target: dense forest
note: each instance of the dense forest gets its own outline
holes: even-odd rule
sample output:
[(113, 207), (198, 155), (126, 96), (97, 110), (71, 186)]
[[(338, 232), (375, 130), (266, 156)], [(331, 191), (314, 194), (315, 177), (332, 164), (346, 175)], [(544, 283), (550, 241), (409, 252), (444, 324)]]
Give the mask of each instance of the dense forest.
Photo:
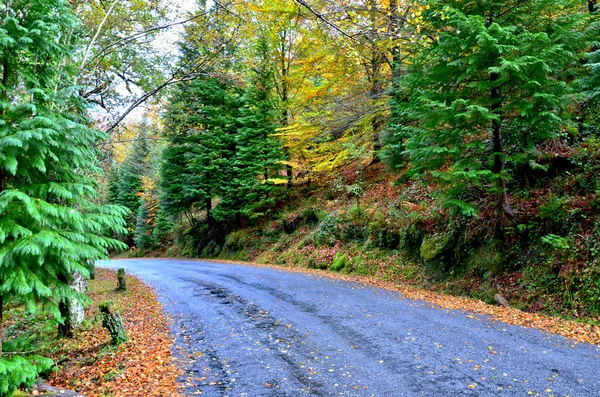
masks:
[[(490, 301), (499, 293), (517, 308), (597, 322), (600, 315), (600, 33), (596, 1), (552, 0), (295, 0), (198, 1), (189, 11), (165, 1), (0, 0), (0, 337), (3, 312), (18, 304), (50, 311), (64, 331), (69, 299), (87, 299), (68, 286), (74, 274), (89, 276), (94, 261), (112, 255), (222, 258), (313, 268), (384, 278)], [(52, 364), (38, 355), (3, 354), (0, 346), (0, 396), (33, 381)], [(9, 353), (27, 350), (18, 340), (3, 343)]]

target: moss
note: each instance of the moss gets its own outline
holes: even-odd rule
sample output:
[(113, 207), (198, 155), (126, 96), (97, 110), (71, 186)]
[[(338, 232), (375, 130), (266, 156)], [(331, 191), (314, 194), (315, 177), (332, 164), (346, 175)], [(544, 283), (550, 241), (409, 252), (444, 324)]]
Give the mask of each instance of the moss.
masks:
[(420, 255), (424, 260), (431, 261), (435, 259), (440, 257), (443, 253), (447, 251), (451, 242), (450, 234), (442, 233), (440, 234), (435, 234), (429, 237), (426, 237), (422, 242), (420, 249)]
[(338, 252), (335, 256), (331, 265), (330, 270), (335, 271), (341, 271), (351, 266), (351, 264), (346, 255)]
[(493, 244), (484, 246), (480, 247), (472, 251), (466, 263), (467, 272), (477, 277), (482, 277), (485, 279), (503, 272), (503, 262), (504, 264), (503, 255), (496, 248)]

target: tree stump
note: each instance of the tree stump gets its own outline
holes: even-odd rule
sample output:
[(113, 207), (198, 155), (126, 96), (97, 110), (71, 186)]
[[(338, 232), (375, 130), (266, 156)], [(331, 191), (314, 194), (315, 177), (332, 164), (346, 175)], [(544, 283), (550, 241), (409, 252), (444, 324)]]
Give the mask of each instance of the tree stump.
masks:
[(125, 271), (123, 268), (119, 268), (117, 273), (118, 283), (117, 290), (120, 291), (125, 291), (127, 290), (125, 276)]
[(128, 339), (120, 314), (116, 310), (113, 305), (111, 301), (106, 301), (99, 305), (100, 312), (102, 313), (102, 323), (104, 327), (108, 330), (111, 336), (112, 340), (112, 344), (116, 346), (122, 343), (127, 341)]

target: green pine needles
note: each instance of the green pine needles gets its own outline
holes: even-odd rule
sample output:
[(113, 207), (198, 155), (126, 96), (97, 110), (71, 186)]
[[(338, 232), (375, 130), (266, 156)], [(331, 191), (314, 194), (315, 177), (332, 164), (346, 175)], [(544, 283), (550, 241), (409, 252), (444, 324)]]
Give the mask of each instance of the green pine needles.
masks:
[[(5, 303), (23, 302), (29, 310), (35, 310), (36, 303), (46, 304), (59, 319), (58, 304), (74, 296), (75, 292), (66, 284), (74, 272), (89, 275), (85, 263), (107, 257), (108, 250), (120, 248), (121, 243), (104, 236), (122, 232), (124, 210), (119, 207), (96, 204), (95, 177), (100, 171), (97, 165), (95, 145), (105, 138), (103, 134), (88, 127), (88, 120), (83, 116), (86, 105), (77, 94), (77, 89), (70, 83), (72, 75), (68, 66), (72, 49), (69, 39), (77, 27), (77, 21), (71, 12), (69, 2), (62, 0), (16, 0), (9, 2), (0, 2), (1, 15), (0, 22), (0, 312), (0, 321)], [(0, 347), (0, 396), (10, 395), (19, 385), (32, 383), (40, 370), (48, 367), (49, 362), (38, 357), (3, 357)]]
[(562, 135), (570, 121), (567, 108), (571, 103), (571, 88), (567, 81), (569, 69), (577, 67), (578, 55), (584, 47), (583, 35), (577, 25), (582, 17), (575, 2), (564, 0), (493, 1), (436, 0), (427, 3), (431, 6), (423, 13), (424, 23), (420, 36), (427, 37), (416, 57), (409, 62), (409, 74), (400, 81), (400, 91), (405, 99), (398, 100), (397, 116), (402, 122), (389, 140), (397, 147), (403, 147), (412, 167), (411, 175), (425, 177), (444, 187), (445, 203), (463, 213), (476, 214), (481, 196), (495, 195), (499, 218), (503, 224), (511, 224), (515, 215), (510, 205), (507, 184), (516, 166), (534, 161), (540, 144)]
[(193, 227), (197, 222), (197, 213), (204, 213), (209, 226), (241, 216), (249, 218), (259, 217), (271, 211), (286, 180), (279, 175), (283, 165), (284, 156), (281, 144), (275, 135), (279, 110), (274, 99), (273, 72), (267, 61), (268, 48), (261, 40), (257, 46), (257, 57), (263, 60), (252, 72), (245, 90), (239, 87), (239, 82), (222, 78), (215, 73), (179, 85), (171, 97), (166, 116), (166, 136), (168, 144), (163, 153), (161, 204), (166, 213), (172, 216), (186, 214)]

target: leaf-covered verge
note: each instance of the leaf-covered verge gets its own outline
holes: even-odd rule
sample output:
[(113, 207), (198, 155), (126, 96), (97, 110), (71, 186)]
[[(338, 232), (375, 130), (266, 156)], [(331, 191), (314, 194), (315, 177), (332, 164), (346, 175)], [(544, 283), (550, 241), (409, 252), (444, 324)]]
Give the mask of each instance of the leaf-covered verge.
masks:
[[(176, 378), (181, 375), (180, 370), (173, 363), (171, 353), (171, 342), (167, 320), (153, 290), (133, 276), (127, 276), (127, 292), (116, 292), (117, 279), (115, 271), (97, 268), (96, 279), (89, 281), (89, 295), (92, 303), (86, 308), (86, 320), (81, 328), (75, 331), (74, 339), (57, 338), (52, 323), (23, 315), (21, 308), (14, 308), (10, 310), (8, 318), (8, 329), (12, 336), (18, 336), (21, 340), (28, 339), (30, 348), (54, 360), (55, 366), (49, 376), (48, 382), (55, 386), (77, 391), (88, 397), (151, 396), (179, 396)], [(111, 300), (120, 312), (130, 340), (118, 347), (112, 347), (110, 335), (102, 326), (102, 318), (97, 306), (107, 300)]]

